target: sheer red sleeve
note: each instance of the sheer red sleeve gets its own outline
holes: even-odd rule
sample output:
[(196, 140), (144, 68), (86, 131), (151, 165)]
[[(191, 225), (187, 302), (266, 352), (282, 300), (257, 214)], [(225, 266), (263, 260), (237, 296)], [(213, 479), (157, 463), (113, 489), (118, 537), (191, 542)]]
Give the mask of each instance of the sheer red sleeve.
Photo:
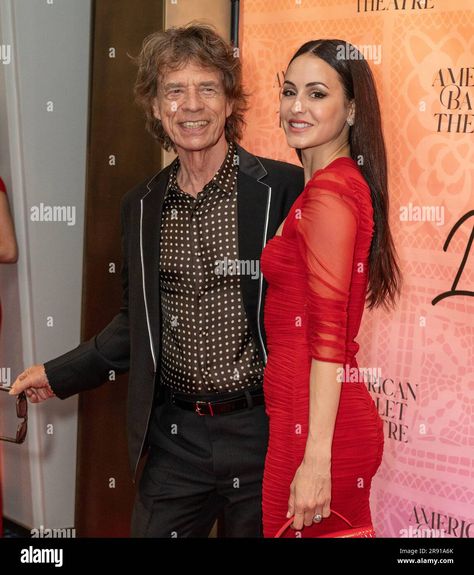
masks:
[(310, 353), (313, 358), (323, 361), (344, 363), (346, 351), (347, 313), (358, 223), (358, 210), (356, 201), (344, 179), (333, 173), (327, 172), (315, 176), (305, 190), (301, 208), (300, 218), (296, 226), (297, 240), (307, 271), (308, 292), (307, 305)]
[(2, 179), (0, 177), (0, 192), (2, 192), (6, 193), (6, 187)]

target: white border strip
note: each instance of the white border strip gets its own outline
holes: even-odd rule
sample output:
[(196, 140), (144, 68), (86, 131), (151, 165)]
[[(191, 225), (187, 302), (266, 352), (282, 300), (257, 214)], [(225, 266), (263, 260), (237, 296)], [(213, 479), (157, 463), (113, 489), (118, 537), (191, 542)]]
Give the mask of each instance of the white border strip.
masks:
[[(19, 311), (22, 334), (23, 363), (25, 367), (33, 364), (36, 356), (33, 314), (33, 303), (30, 254), (27, 248), (29, 244), (27, 221), (28, 215), (25, 188), (25, 180), (23, 159), (22, 124), (19, 95), (19, 86), (15, 29), (15, 14), (13, 0), (3, 0), (0, 4), (0, 24), (2, 28), (2, 42), (12, 45), (12, 64), (4, 66), (10, 157), (12, 186), (15, 191), (14, 202), (15, 226), (20, 250), (22, 255), (18, 262), (18, 283), (21, 305)], [(34, 409), (29, 412), (28, 451), (31, 489), (33, 526), (45, 524), (45, 503), (41, 462), (42, 454), (40, 438), (44, 433), (40, 428), (40, 410)]]

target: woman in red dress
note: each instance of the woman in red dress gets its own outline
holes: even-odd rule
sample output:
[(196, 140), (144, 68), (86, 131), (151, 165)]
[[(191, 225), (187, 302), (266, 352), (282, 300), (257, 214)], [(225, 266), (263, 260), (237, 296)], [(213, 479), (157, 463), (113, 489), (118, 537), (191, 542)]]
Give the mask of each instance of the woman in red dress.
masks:
[[(400, 274), (388, 222), (388, 207), (386, 162), (379, 107), (373, 78), (367, 63), (354, 47), (338, 40), (319, 40), (303, 44), (289, 63), (281, 93), (280, 118), (290, 146), (296, 149), (304, 168), (306, 186), (277, 232), (263, 250), (261, 264), (268, 286), (264, 310), (264, 318), (268, 347), (268, 359), (264, 376), (265, 402), (270, 421), (270, 434), (263, 481), (263, 524), (265, 537), (273, 537), (288, 518), (294, 516), (292, 526), (302, 536), (317, 536), (347, 528), (331, 509), (347, 517), (355, 528), (371, 524), (369, 501), (371, 481), (381, 462), (383, 447), (382, 421), (364, 382), (344, 381), (344, 373), (359, 373), (355, 356), (360, 346), (355, 342), (366, 300), (369, 308), (394, 304), (400, 288)], [(343, 59), (349, 54), (357, 59)]]

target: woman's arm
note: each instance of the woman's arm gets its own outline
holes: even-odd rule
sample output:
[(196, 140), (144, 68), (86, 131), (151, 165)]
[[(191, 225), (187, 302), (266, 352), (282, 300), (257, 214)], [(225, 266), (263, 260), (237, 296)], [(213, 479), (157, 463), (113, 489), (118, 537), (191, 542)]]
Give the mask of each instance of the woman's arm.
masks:
[(316, 456), (326, 455), (330, 458), (335, 423), (341, 391), (341, 383), (338, 379), (338, 374), (342, 364), (321, 361), (313, 359), (311, 368), (310, 381), (310, 391), (309, 424), (308, 435), (305, 452), (305, 459), (312, 459)]
[(334, 174), (323, 174), (314, 187), (306, 190), (297, 229), (297, 239), (307, 272), (308, 291), (307, 302), (307, 322), (309, 350), (312, 359), (309, 381), (309, 401), (308, 432), (303, 460), (296, 473), (290, 488), (288, 516), (295, 515), (293, 526), (296, 530), (311, 525), (315, 516), (327, 517), (330, 513), (331, 489), (331, 461), (332, 443), (342, 384), (338, 375), (346, 356), (347, 309), (349, 299), (351, 278), (355, 263), (353, 260), (358, 221), (357, 205), (349, 189)]
[(0, 263), (15, 263), (18, 258), (18, 252), (17, 243), (7, 197), (5, 193), (0, 192)]
[[(343, 365), (312, 359), (310, 379), (309, 423), (308, 434), (304, 457), (300, 473), (303, 483), (293, 482), (290, 494), (288, 516), (295, 515), (294, 525), (296, 529), (301, 529), (303, 525), (311, 525), (316, 514), (326, 517), (330, 515), (331, 485), (331, 457), (332, 443), (341, 390), (341, 383), (338, 379), (338, 370)], [(296, 498), (295, 488), (298, 487), (298, 497)]]

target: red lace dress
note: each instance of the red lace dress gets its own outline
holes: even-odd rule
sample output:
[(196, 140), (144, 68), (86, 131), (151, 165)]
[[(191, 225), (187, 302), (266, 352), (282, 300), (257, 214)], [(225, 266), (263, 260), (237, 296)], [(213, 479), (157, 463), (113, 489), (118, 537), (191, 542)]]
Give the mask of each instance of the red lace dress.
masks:
[[(355, 162), (349, 158), (339, 158), (315, 173), (293, 205), (286, 219), (281, 235), (268, 240), (261, 257), (261, 268), (268, 285), (264, 311), (264, 322), (268, 347), (268, 359), (264, 374), (264, 387), (266, 408), (270, 421), (270, 434), (263, 481), (263, 524), (265, 537), (273, 537), (286, 520), (291, 483), (304, 455), (309, 419), (309, 380), (312, 358), (357, 368), (355, 356), (360, 346), (355, 342), (365, 304), (369, 252), (373, 230), (373, 215), (370, 191)], [(363, 382), (343, 382), (333, 438), (331, 472), (332, 481), (331, 508), (348, 518), (356, 528), (371, 523), (369, 501), (371, 481), (380, 464), (383, 450), (383, 425), (367, 387)], [(332, 515), (312, 529), (313, 537), (348, 527), (336, 515)]]

